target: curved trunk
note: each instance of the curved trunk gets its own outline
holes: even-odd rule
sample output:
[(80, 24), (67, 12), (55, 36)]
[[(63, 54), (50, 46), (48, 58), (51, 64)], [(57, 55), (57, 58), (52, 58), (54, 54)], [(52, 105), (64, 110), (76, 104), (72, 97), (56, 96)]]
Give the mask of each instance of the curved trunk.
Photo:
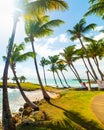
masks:
[(63, 71), (61, 71), (61, 73), (67, 86), (70, 87), (70, 85), (68, 84), (66, 79), (63, 73)]
[(10, 58), (13, 45), (14, 41), (14, 40), (16, 29), (17, 24), (18, 20), (18, 16), (17, 19), (15, 19), (12, 33), (9, 44), (8, 52), (6, 61), (4, 69), (3, 78), (3, 98), (1, 99), (3, 99), (2, 103), (3, 101), (3, 105), (2, 109), (3, 107), (2, 116), (2, 130), (16, 130), (15, 124), (14, 124), (11, 113), (9, 105), (8, 96), (7, 87), (7, 83), (8, 71)]
[(23, 98), (29, 106), (35, 110), (39, 110), (39, 107), (30, 101), (25, 94), (20, 84), (16, 75), (16, 73), (14, 69), (13, 68), (12, 66), (11, 68), (13, 73), (17, 84)]
[(71, 64), (71, 65), (73, 68), (81, 84), (82, 81), (76, 69), (72, 63)]
[(94, 80), (95, 82), (96, 80), (88, 68), (84, 59), (83, 57), (82, 59), (84, 64), (87, 70), (90, 74)]
[(60, 82), (64, 89), (64, 85), (60, 77), (58, 72), (56, 70), (56, 73), (60, 81)]
[(91, 89), (91, 84), (89, 75), (89, 71), (87, 71), (87, 76), (89, 85), (88, 88), (89, 92)]
[(58, 88), (58, 85), (55, 77), (55, 73), (53, 71), (53, 77), (56, 85)]
[(72, 65), (69, 66), (72, 71), (79, 82), (80, 84), (82, 82), (76, 74), (72, 67), (70, 66)]
[[(43, 96), (46, 101), (50, 101), (50, 97), (45, 90), (41, 80), (40, 75), (38, 69), (36, 57), (35, 56), (34, 61), (35, 66), (38, 79), (39, 83), (40, 84), (43, 95)], [(33, 39), (29, 39), (31, 40), (32, 49), (35, 54), (35, 50), (33, 42), (34, 40)]]
[(80, 43), (81, 43), (82, 47), (85, 52), (87, 59), (91, 69), (96, 80), (97, 82), (98, 78), (93, 67), (91, 63), (88, 55), (85, 47), (84, 46), (82, 41), (80, 37), (79, 39)]
[(100, 75), (102, 80), (103, 80), (104, 75), (100, 69), (99, 64), (97, 57), (93, 57), (95, 58), (93, 59), (95, 64), (96, 64), (96, 66)]
[(44, 66), (43, 65), (43, 69), (44, 77), (45, 84), (47, 87), (47, 84), (45, 72)]

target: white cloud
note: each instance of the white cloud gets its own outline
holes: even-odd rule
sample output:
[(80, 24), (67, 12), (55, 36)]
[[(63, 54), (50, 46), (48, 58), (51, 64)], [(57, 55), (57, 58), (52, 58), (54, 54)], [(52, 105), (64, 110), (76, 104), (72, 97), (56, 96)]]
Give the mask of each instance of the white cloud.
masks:
[(59, 35), (59, 40), (58, 38), (59, 42), (64, 43), (69, 42), (69, 39), (68, 39), (66, 34), (63, 34)]
[[(47, 57), (51, 55), (55, 55), (61, 53), (59, 52), (63, 52), (63, 47), (59, 46), (61, 47), (58, 47), (54, 46), (58, 44), (61, 45), (64, 43), (67, 43), (68, 42), (68, 38), (67, 38), (66, 34), (61, 34), (58, 36), (49, 38), (35, 39), (34, 45), (35, 47), (36, 53), (42, 57)], [(31, 49), (31, 44), (28, 44), (26, 48), (26, 51), (30, 51)]]
[(104, 27), (102, 26), (98, 26), (93, 30), (98, 31), (99, 31), (103, 29)]
[(100, 40), (98, 39), (104, 38), (104, 33), (101, 33), (97, 35), (93, 38), (96, 40)]

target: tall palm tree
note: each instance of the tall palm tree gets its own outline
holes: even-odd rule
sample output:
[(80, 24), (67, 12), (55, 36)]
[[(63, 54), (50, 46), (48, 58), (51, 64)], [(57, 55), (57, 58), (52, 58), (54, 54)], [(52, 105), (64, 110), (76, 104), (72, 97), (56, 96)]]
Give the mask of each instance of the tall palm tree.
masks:
[(58, 70), (57, 64), (59, 61), (59, 55), (55, 55), (53, 56), (49, 56), (49, 61), (52, 66), (52, 67), (54, 71), (54, 73), (55, 71), (57, 75), (62, 86), (64, 87), (64, 85), (59, 75)]
[(55, 76), (56, 66), (55, 66), (59, 59), (59, 55), (56, 55), (52, 56), (48, 56), (49, 60), (49, 64), (51, 65), (50, 69), (53, 73), (54, 80), (57, 87), (58, 87), (57, 82)]
[(64, 57), (65, 62), (67, 63), (74, 74), (77, 79), (82, 86), (83, 81), (82, 81), (78, 72), (73, 63), (74, 62), (78, 59), (79, 59), (76, 54), (76, 52), (75, 45), (71, 45), (73, 46), (66, 47), (64, 50), (64, 51), (65, 52), (60, 54)]
[[(2, 116), (2, 129), (5, 130), (15, 130), (16, 128), (14, 123), (13, 122), (11, 113), (9, 105), (8, 96), (7, 87), (7, 83), (8, 71), (10, 58), (13, 45), (14, 41), (15, 35), (17, 24), (18, 21), (20, 16), (24, 16), (25, 20), (27, 18), (33, 18), (33, 15), (35, 18), (35, 13), (39, 15), (40, 14), (44, 13), (44, 11), (51, 10), (64, 10), (68, 8), (68, 6), (66, 2), (62, 0), (57, 0), (59, 1), (53, 0), (35, 0), (30, 2), (29, 0), (17, 0), (16, 2), (15, 0), (16, 6), (16, 11), (14, 15), (14, 23), (12, 32), (9, 42), (9, 46), (8, 50), (7, 57), (4, 68), (3, 77), (3, 105), (2, 109), (3, 107)], [(26, 17), (29, 16), (31, 17)]]
[[(99, 60), (98, 60), (98, 57), (100, 55), (101, 57), (102, 51), (103, 51), (101, 47), (101, 44), (103, 41), (102, 40), (98, 40), (98, 41), (90, 43), (92, 43), (87, 45), (88, 55), (89, 55), (89, 57), (91, 57), (93, 60), (97, 68), (98, 71), (100, 75), (102, 80), (103, 80), (104, 74), (102, 72), (99, 65)], [(102, 50), (102, 51), (101, 51)]]
[(81, 48), (82, 49), (77, 49), (76, 51), (76, 55), (80, 58), (81, 58), (86, 68), (87, 72), (89, 72), (89, 73), (95, 81), (96, 81), (93, 75), (88, 67), (87, 62), (86, 64), (85, 57), (86, 59), (85, 51)]
[(57, 80), (56, 79), (55, 74), (55, 70), (56, 70), (55, 66), (51, 65), (49, 71), (51, 71), (53, 73), (53, 77), (55, 82), (56, 87), (58, 88)]
[(84, 16), (88, 16), (89, 15), (94, 14), (101, 17), (103, 20), (104, 18), (104, 1), (102, 0), (91, 0), (89, 1), (91, 5), (88, 10), (87, 13), (86, 12)]
[(40, 61), (40, 65), (42, 66), (43, 70), (44, 77), (45, 85), (47, 86), (46, 76), (45, 71), (45, 65), (48, 65), (49, 63), (48, 59), (47, 61), (43, 56), (42, 59)]
[[(38, 18), (37, 20), (33, 20), (29, 21), (31, 20), (25, 22), (25, 27), (26, 33), (28, 37), (26, 38), (25, 39), (25, 40), (30, 41), (32, 47), (32, 51), (35, 53), (36, 53), (34, 43), (34, 38), (42, 37), (45, 36), (49, 35), (53, 33), (53, 30), (51, 28), (55, 26), (59, 26), (60, 24), (65, 23), (61, 20), (53, 20), (49, 21), (49, 16), (41, 16), (43, 17), (38, 17)], [(46, 91), (45, 92), (45, 88), (43, 86), (41, 78), (39, 72), (37, 62), (37, 60), (35, 56), (34, 61), (35, 67), (39, 83), (41, 87), (42, 92), (45, 100), (48, 101), (50, 100), (50, 98)]]
[[(15, 43), (12, 49), (10, 60), (10, 66), (14, 76), (14, 78), (17, 84), (23, 98), (29, 106), (33, 108), (35, 110), (39, 110), (38, 106), (37, 106), (28, 99), (23, 90), (18, 80), (18, 78), (16, 74), (16, 63), (18, 62), (22, 62), (26, 60), (26, 59), (30, 57), (34, 57), (34, 54), (31, 52), (27, 52), (22, 54), (21, 51), (24, 51), (24, 47), (25, 47), (23, 43), (19, 44), (21, 45), (16, 45)], [(5, 61), (7, 57), (5, 56), (3, 56), (3, 58)]]
[(63, 72), (64, 70), (67, 71), (66, 67), (67, 65), (60, 62), (58, 63), (57, 64), (58, 71), (59, 69), (61, 73), (67, 86), (67, 87), (71, 87), (70, 86), (67, 81)]
[(67, 30), (67, 32), (68, 32), (72, 35), (70, 39), (73, 41), (77, 39), (80, 41), (82, 48), (85, 52), (87, 60), (89, 64), (95, 78), (96, 81), (98, 78), (96, 73), (94, 69), (88, 56), (88, 55), (85, 45), (83, 43), (82, 39), (88, 42), (89, 41), (93, 40), (85, 36), (84, 35), (84, 34), (92, 29), (94, 29), (96, 26), (96, 24), (90, 24), (86, 26), (86, 22), (84, 18), (80, 20), (73, 28), (73, 30)]

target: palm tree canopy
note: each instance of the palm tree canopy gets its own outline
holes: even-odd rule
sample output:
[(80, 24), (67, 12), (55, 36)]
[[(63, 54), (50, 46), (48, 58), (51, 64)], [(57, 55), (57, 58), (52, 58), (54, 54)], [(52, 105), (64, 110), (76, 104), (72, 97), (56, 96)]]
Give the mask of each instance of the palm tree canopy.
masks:
[[(25, 19), (33, 19), (37, 17), (35, 16), (42, 15), (47, 11), (50, 10), (64, 10), (68, 9), (68, 4), (63, 0), (56, 0), (58, 1), (54, 0), (16, 0), (14, 3), (15, 9), (16, 7), (16, 12), (20, 13), (18, 14), (21, 15), (25, 16)], [(31, 18), (31, 14), (33, 15)]]
[[(16, 44), (14, 44), (11, 54), (10, 63), (14, 64), (18, 62), (23, 62), (24, 61), (29, 57), (35, 57), (35, 54), (33, 52), (29, 52), (23, 53), (21, 52), (24, 51), (25, 47), (24, 43), (22, 43), (18, 45)], [(3, 59), (6, 60), (6, 56), (3, 56)]]
[(49, 62), (50, 61), (46, 60), (43, 56), (40, 62), (40, 65), (44, 67), (44, 66), (49, 64)]
[(88, 16), (89, 15), (94, 14), (98, 16), (102, 16), (100, 17), (104, 18), (104, 1), (102, 0), (90, 0), (91, 6), (90, 5), (89, 9), (87, 13), (86, 12), (84, 16)]
[(66, 67), (67, 65), (68, 64), (57, 63), (57, 66), (58, 70), (62, 71), (65, 70), (67, 71)]
[(66, 47), (64, 50), (64, 53), (61, 53), (61, 54), (65, 59), (67, 63), (72, 63), (72, 61), (74, 61), (78, 59), (77, 55), (76, 54), (76, 50), (75, 45), (71, 45), (73, 46)]
[(100, 39), (100, 40), (93, 42), (92, 43), (87, 45), (88, 55), (92, 57), (94, 57), (98, 56), (100, 60), (101, 59), (104, 57), (104, 39)]
[(25, 23), (25, 31), (28, 37), (44, 37), (44, 36), (53, 34), (54, 30), (53, 32), (52, 27), (54, 27), (59, 26), (59, 25), (64, 23), (64, 21), (58, 19), (49, 21), (49, 16), (44, 16), (40, 17), (39, 19), (39, 16), (37, 20), (27, 20)]
[(94, 24), (90, 24), (86, 26), (86, 22), (84, 18), (80, 20), (79, 23), (76, 24), (73, 28), (73, 30), (67, 30), (67, 32), (69, 32), (72, 36), (70, 39), (73, 41), (77, 39), (78, 38), (84, 37), (83, 38), (86, 36), (82, 35), (86, 33), (92, 29), (94, 29), (96, 26), (96, 24), (92, 23)]
[(59, 58), (59, 55), (53, 55), (55, 56), (50, 56), (48, 57), (49, 59), (50, 64), (54, 64), (58, 62)]

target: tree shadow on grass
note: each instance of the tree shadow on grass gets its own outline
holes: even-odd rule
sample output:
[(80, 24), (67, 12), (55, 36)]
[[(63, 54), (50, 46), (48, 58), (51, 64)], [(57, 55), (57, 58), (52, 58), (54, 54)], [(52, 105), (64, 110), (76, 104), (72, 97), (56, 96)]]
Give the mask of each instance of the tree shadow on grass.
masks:
[(67, 127), (71, 122), (71, 126), (75, 128), (74, 130), (86, 129), (89, 130), (104, 130), (104, 128), (101, 128), (98, 123), (92, 120), (90, 121), (86, 120), (85, 118), (80, 115), (80, 113), (73, 111), (69, 111), (65, 109), (50, 102), (49, 104), (60, 109), (64, 111), (64, 116), (65, 114), (66, 119), (63, 119), (63, 121), (66, 126)]
[(52, 120), (41, 121), (37, 121), (31, 124), (27, 124), (18, 126), (17, 129), (18, 130), (104, 130), (104, 128), (101, 128), (97, 122), (91, 121), (89, 121), (84, 118), (80, 115), (80, 113), (72, 111), (69, 111), (61, 107), (56, 105), (51, 102), (49, 102), (49, 104), (59, 109), (63, 110), (63, 114), (65, 115), (65, 118), (61, 120), (58, 120), (53, 122)]

